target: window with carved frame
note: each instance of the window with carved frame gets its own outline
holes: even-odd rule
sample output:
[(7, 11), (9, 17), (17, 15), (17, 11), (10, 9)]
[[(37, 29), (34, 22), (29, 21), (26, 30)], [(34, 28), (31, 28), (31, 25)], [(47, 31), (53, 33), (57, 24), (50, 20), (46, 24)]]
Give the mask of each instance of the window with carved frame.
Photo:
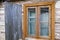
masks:
[(41, 3), (31, 4), (24, 4), (24, 9), (23, 22), (23, 37), (25, 38), (29, 37), (38, 38), (45, 40), (54, 40), (54, 35), (55, 37), (54, 32), (54, 26), (55, 28), (54, 23), (55, 25), (54, 20), (54, 14), (55, 16), (54, 11), (54, 2), (39, 2)]

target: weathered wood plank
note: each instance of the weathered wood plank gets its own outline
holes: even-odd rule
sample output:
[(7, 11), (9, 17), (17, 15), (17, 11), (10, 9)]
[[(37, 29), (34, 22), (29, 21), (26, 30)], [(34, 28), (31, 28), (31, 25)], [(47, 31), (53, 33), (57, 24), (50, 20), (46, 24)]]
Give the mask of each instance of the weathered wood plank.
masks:
[(6, 40), (19, 40), (17, 39), (22, 38), (22, 5), (12, 4), (14, 3), (7, 3), (9, 2), (5, 3), (5, 23), (6, 27), (5, 25), (6, 33)]

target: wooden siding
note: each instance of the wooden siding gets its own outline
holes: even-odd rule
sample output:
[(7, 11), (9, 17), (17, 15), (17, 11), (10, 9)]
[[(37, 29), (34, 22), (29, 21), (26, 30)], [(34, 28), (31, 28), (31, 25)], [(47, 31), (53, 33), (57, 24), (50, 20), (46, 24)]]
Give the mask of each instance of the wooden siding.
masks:
[(5, 15), (4, 9), (3, 5), (0, 5), (0, 40), (5, 40), (5, 17), (4, 19)]
[(55, 33), (56, 39), (60, 39), (60, 8), (56, 8), (56, 9), (55, 13), (56, 11), (55, 18)]
[[(60, 22), (57, 22), (57, 21), (60, 21), (60, 12), (57, 12), (57, 11), (60, 11), (60, 8), (57, 8), (55, 9), (56, 11), (55, 11), (55, 38), (60, 39)], [(30, 2), (26, 1), (26, 2), (21, 2), (21, 4), (26, 4), (26, 3), (33, 3), (30, 1)], [(2, 28), (0, 28), (1, 30), (4, 29), (5, 30), (3, 27), (5, 27), (4, 25), (3, 27), (1, 26)], [(3, 13), (1, 15), (6, 15)], [(2, 35), (0, 35), (1, 37)], [(4, 40), (3, 38), (2, 40)], [(0, 37), (0, 38), (2, 38)], [(20, 5), (20, 4), (19, 4)], [(0, 6), (1, 7), (1, 6)], [(1, 20), (0, 21), (1, 21)], [(2, 24), (1, 24), (2, 25)], [(59, 32), (58, 31), (59, 31)]]

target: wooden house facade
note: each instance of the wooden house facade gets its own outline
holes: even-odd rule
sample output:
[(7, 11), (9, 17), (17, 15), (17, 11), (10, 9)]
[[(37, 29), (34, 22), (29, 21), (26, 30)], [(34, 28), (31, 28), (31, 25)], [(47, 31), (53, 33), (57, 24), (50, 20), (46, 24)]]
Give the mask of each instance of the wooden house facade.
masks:
[[(38, 17), (38, 14), (40, 14), (38, 12), (41, 12), (39, 11), (39, 8), (41, 5), (43, 5), (42, 7), (45, 8), (45, 3), (44, 2), (46, 2), (46, 4), (48, 4), (48, 5), (46, 5), (46, 7), (48, 7), (49, 8), (49, 12), (51, 9), (52, 15), (51, 16), (52, 18), (51, 18), (52, 23), (51, 23), (51, 30), (50, 31), (52, 31), (51, 33), (49, 33), (51, 35), (50, 39), (47, 39), (46, 38), (44, 39), (44, 37), (40, 37), (38, 36), (39, 34), (38, 32), (40, 31), (38, 30), (39, 27), (36, 27), (36, 34), (35, 35), (38, 35), (35, 37), (35, 36), (31, 38), (38, 38), (39, 39), (40, 38), (40, 40), (55, 40), (55, 39), (60, 39), (60, 20), (59, 20), (60, 19), (60, 14), (59, 15), (60, 11), (59, 10), (60, 10), (60, 8), (58, 8), (56, 7), (58, 4), (57, 3), (59, 0), (38, 0), (36, 1), (36, 0), (25, 0), (25, 1), (16, 1), (16, 2), (5, 2), (3, 3), (4, 7), (3, 8), (5, 8), (4, 12), (5, 11), (5, 14), (2, 15), (5, 15), (5, 24), (4, 27), (6, 28), (4, 30), (5, 30), (5, 32), (3, 31), (3, 33), (5, 33), (5, 38), (3, 39), (2, 40), (6, 39), (5, 40), (19, 40), (19, 39), (23, 39), (24, 40), (24, 38), (26, 38), (26, 37), (31, 37), (29, 34), (31, 33), (27, 34), (28, 33), (28, 30), (27, 31), (28, 27), (26, 23), (27, 23), (27, 20), (26, 20), (28, 16), (27, 16), (28, 10), (26, 8), (35, 8), (36, 9), (36, 13)], [(41, 35), (46, 35), (46, 33), (44, 34), (43, 33), (46, 32), (46, 31), (43, 32), (43, 31)], [(49, 2), (52, 3), (52, 6), (49, 6)], [(38, 26), (39, 23), (38, 23), (38, 21), (36, 21), (36, 24)], [(40, 5), (39, 7), (37, 7), (38, 5)], [(36, 20), (39, 18), (36, 18)], [(28, 6), (26, 7), (26, 6)], [(50, 8), (52, 8), (50, 9)], [(45, 10), (47, 10), (45, 9)], [(38, 10), (38, 12), (37, 11)], [(32, 31), (32, 29), (31, 30)], [(33, 31), (35, 31), (33, 30)], [(35, 33), (33, 32), (33, 33)], [(1, 33), (3, 35), (2, 33)], [(53, 3), (52, 2), (53, 2)], [(44, 4), (44, 5), (43, 4)], [(37, 6), (36, 5), (37, 5)], [(24, 8), (25, 7), (25, 8)], [(2, 18), (2, 17), (1, 18)], [(34, 19), (34, 18), (33, 18)], [(4, 19), (3, 19), (4, 20)], [(34, 21), (34, 20), (33, 20)], [(34, 24), (33, 25), (34, 25)], [(45, 25), (46, 26), (46, 25)], [(27, 28), (27, 29), (26, 29)], [(2, 31), (1, 31), (2, 32)], [(33, 35), (33, 34), (32, 34)], [(52, 34), (52, 35), (51, 35)], [(29, 35), (29, 36), (28, 36)], [(27, 39), (26, 40), (27, 40)], [(31, 40), (32, 40), (32, 39)]]

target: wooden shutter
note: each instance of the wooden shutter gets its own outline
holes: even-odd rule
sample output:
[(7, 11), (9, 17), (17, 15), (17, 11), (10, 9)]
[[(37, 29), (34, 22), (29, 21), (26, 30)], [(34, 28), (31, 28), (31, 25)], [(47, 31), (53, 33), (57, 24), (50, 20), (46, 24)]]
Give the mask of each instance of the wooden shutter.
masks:
[(6, 27), (5, 25), (6, 33), (6, 40), (19, 40), (17, 39), (22, 38), (22, 5), (19, 5), (11, 3), (6, 2), (5, 5), (5, 23)]

